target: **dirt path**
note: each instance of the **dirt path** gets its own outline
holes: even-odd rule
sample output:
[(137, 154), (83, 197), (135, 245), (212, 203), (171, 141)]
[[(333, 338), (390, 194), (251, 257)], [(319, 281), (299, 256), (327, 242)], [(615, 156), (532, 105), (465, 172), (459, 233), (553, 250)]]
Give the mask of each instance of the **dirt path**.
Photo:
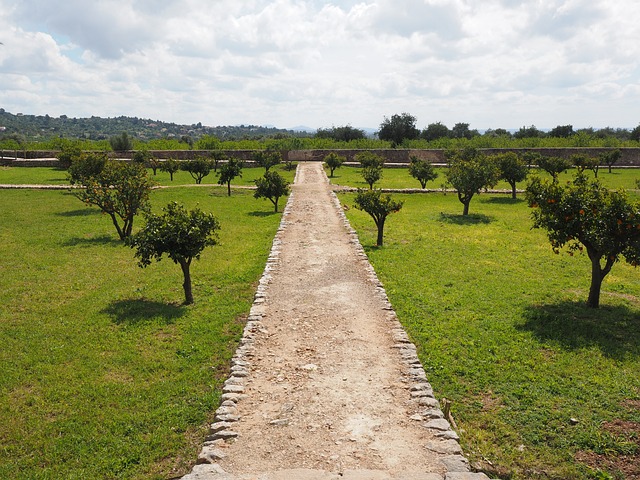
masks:
[(470, 474), (454, 433), (445, 421), (415, 355), (415, 347), (409, 343), (353, 234), (349, 231), (320, 163), (301, 163), (282, 229), (275, 243), (277, 260), (272, 271), (269, 266), (258, 293), (243, 343), (236, 357), (212, 434), (200, 456), (203, 463), (184, 479), (310, 479), (380, 479), (429, 480), (487, 478), (481, 474)]

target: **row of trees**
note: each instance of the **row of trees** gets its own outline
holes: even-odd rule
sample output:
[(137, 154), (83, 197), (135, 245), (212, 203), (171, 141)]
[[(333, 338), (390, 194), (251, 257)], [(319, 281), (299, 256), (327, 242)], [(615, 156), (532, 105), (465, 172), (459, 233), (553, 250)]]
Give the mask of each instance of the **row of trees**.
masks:
[[(513, 197), (516, 197), (516, 183), (525, 180), (530, 170), (530, 162), (534, 162), (551, 176), (547, 181), (535, 175), (528, 185), (524, 195), (533, 211), (533, 227), (545, 229), (554, 252), (558, 254), (561, 248), (567, 246), (569, 254), (585, 249), (591, 263), (591, 282), (587, 303), (589, 307), (598, 308), (602, 282), (615, 263), (623, 259), (635, 266), (640, 263), (640, 203), (629, 200), (624, 191), (611, 192), (597, 178), (598, 164), (604, 160), (611, 167), (617, 155), (611, 151), (605, 158), (595, 159), (576, 154), (570, 161), (562, 158), (537, 156), (524, 159), (513, 152), (488, 157), (473, 149), (447, 151), (448, 167), (446, 176), (464, 207), (462, 215), (468, 215), (470, 202), (474, 195), (504, 179), (511, 184)], [(359, 158), (362, 176), (369, 185), (369, 190), (358, 190), (354, 202), (356, 207), (367, 212), (373, 219), (377, 228), (377, 246), (383, 246), (383, 234), (386, 217), (402, 209), (402, 202), (395, 201), (372, 186), (381, 177), (382, 159), (373, 154), (364, 154)], [(430, 163), (424, 160), (413, 158), (409, 167), (410, 174), (420, 181), (423, 189), (427, 182), (438, 177)], [(331, 174), (345, 162), (333, 153), (324, 158)], [(558, 175), (572, 166), (577, 167), (574, 179), (562, 186), (558, 180)], [(381, 169), (372, 182), (371, 169)], [(587, 177), (587, 169), (595, 172), (592, 180)]]
[[(160, 260), (165, 254), (181, 267), (184, 279), (183, 284), (186, 305), (193, 303), (190, 268), (193, 258), (198, 259), (203, 248), (217, 244), (217, 231), (220, 227), (218, 220), (212, 214), (196, 209), (188, 211), (182, 206), (174, 202), (165, 207), (162, 215), (153, 215), (150, 206), (150, 191), (156, 184), (148, 175), (145, 161), (149, 160), (144, 155), (132, 162), (125, 162), (108, 159), (105, 153), (81, 152), (68, 158), (68, 178), (75, 196), (86, 204), (95, 206), (109, 216), (121, 240), (127, 245), (136, 249), (135, 255), (139, 260), (139, 267), (147, 267), (153, 259)], [(289, 193), (289, 183), (277, 172), (268, 169), (276, 163), (266, 162), (264, 176), (256, 180), (255, 198), (269, 198), (277, 213), (279, 199)], [(189, 172), (199, 183), (215, 164), (211, 159), (202, 158), (187, 162), (167, 161), (161, 167), (173, 172), (173, 167), (179, 164), (181, 168)], [(231, 157), (219, 167), (219, 184), (226, 183), (231, 196), (230, 182), (242, 173), (242, 162)], [(134, 218), (142, 213), (147, 221), (140, 231), (133, 234)]]
[(574, 130), (572, 125), (559, 125), (547, 132), (540, 130), (533, 125), (527, 127), (523, 126), (517, 131), (513, 133), (505, 129), (490, 129), (481, 134), (476, 129), (470, 129), (468, 123), (457, 123), (450, 129), (440, 122), (432, 123), (422, 130), (418, 129), (416, 125), (417, 120), (415, 116), (407, 113), (393, 115), (384, 119), (377, 134), (378, 138), (391, 142), (394, 148), (403, 144), (408, 140), (423, 139), (430, 142), (441, 139), (470, 139), (481, 136), (496, 137), (502, 137), (507, 139), (546, 138), (568, 138), (579, 135), (602, 139), (612, 138), (623, 141), (628, 140), (640, 142), (640, 125), (630, 131), (626, 129), (614, 129), (609, 127), (597, 130), (590, 128)]

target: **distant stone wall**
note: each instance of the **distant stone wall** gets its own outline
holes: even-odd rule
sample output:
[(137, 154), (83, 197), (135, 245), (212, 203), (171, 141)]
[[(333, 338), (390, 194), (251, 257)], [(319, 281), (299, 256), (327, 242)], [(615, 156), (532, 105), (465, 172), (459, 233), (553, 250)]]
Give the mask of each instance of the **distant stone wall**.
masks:
[[(412, 155), (436, 163), (447, 163), (442, 149), (388, 149), (372, 150), (350, 149), (327, 149), (325, 150), (295, 150), (282, 152), (285, 160), (298, 161), (322, 161), (329, 153), (333, 152), (346, 157), (348, 163), (356, 163), (355, 156), (359, 153), (365, 151), (371, 151), (383, 157), (387, 166), (400, 166), (408, 164)], [(56, 151), (0, 151), (0, 165), (7, 166), (57, 166)], [(494, 154), (512, 151), (519, 153), (537, 152), (543, 155), (569, 158), (571, 155), (579, 153), (597, 156), (601, 153), (613, 150), (612, 148), (508, 148), (506, 149), (479, 149), (487, 154)], [(207, 156), (208, 151), (190, 150), (158, 151), (149, 152), (159, 159), (191, 160), (199, 156)], [(640, 148), (620, 148), (622, 156), (615, 166), (640, 167)], [(225, 154), (230, 157), (234, 157), (244, 161), (248, 165), (253, 164), (252, 157), (254, 150), (224, 150)], [(134, 152), (108, 152), (111, 158), (130, 159)]]

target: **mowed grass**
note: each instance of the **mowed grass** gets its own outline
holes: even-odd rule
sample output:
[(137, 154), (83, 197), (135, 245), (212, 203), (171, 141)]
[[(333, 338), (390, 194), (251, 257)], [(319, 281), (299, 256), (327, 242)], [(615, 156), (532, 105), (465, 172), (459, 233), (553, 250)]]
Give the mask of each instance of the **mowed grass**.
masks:
[(255, 200), (250, 191), (237, 191), (229, 198), (223, 190), (208, 188), (154, 190), (151, 198), (155, 211), (173, 200), (214, 213), (221, 222), (220, 245), (205, 249), (200, 260), (192, 263), (195, 304), (184, 308), (181, 269), (167, 258), (142, 270), (137, 266), (132, 251), (119, 241), (109, 218), (64, 191), (0, 190), (0, 244), (2, 248), (0, 267), (0, 479), (170, 478), (189, 472), (203, 443), (207, 424), (219, 402), (221, 382), (228, 376), (229, 360), (235, 350), (280, 218), (269, 201)]
[[(624, 263), (616, 264), (603, 284), (602, 307), (598, 310), (585, 308), (590, 276), (590, 263), (586, 255), (554, 255), (543, 231), (531, 229), (530, 210), (523, 200), (485, 194), (473, 198), (470, 217), (461, 217), (462, 207), (454, 193), (394, 194), (393, 198), (405, 201), (402, 211), (387, 218), (384, 248), (375, 248), (375, 227), (371, 217), (353, 207), (353, 194), (340, 194), (341, 202), (351, 207), (347, 214), (388, 294), (399, 317), (415, 344), (438, 399), (445, 397), (453, 401), (452, 412), (460, 430), (462, 447), (474, 466), (488, 472), (492, 478), (515, 479), (540, 479), (624, 478), (624, 468), (636, 469), (640, 462), (638, 431), (640, 423), (640, 271)], [(592, 461), (591, 468), (578, 459), (601, 459), (600, 467)]]
[[(55, 185), (64, 185), (69, 183), (67, 179), (67, 172), (62, 169), (50, 167), (0, 167), (0, 184), (23, 185), (28, 184)], [(168, 173), (157, 170), (154, 177), (152, 170), (148, 168), (149, 176), (161, 186), (172, 186), (195, 185), (195, 181), (188, 172), (182, 171), (175, 172), (173, 182)], [(264, 175), (264, 169), (259, 167), (252, 167), (242, 169), (242, 176), (232, 180), (232, 186), (255, 186), (254, 180)], [(284, 163), (273, 168), (287, 180), (292, 183), (295, 173), (295, 165), (293, 170), (286, 170)], [(217, 185), (219, 176), (213, 171), (202, 180), (202, 184), (211, 185)]]
[[(601, 168), (597, 177), (609, 188), (632, 190), (637, 188), (635, 181), (640, 179), (640, 169), (633, 169), (627, 168), (613, 169), (610, 175), (606, 168)], [(409, 174), (408, 168), (383, 168), (383, 178), (375, 184), (375, 188), (394, 189), (421, 188), (420, 183)], [(369, 188), (367, 183), (362, 179), (360, 167), (344, 166), (334, 171), (334, 178), (330, 178), (331, 184), (363, 188)], [(426, 189), (441, 189), (447, 185), (446, 174), (447, 169), (443, 167), (434, 168), (439, 175), (436, 179), (427, 183)], [(564, 182), (571, 179), (576, 171), (572, 169), (559, 176), (559, 181)], [(494, 189), (511, 191), (511, 187), (506, 181), (500, 181)], [(551, 178), (546, 172), (536, 169), (532, 169), (530, 174), (536, 174), (544, 178)], [(524, 189), (527, 181), (518, 184), (517, 189)], [(325, 168), (328, 176), (329, 171)]]

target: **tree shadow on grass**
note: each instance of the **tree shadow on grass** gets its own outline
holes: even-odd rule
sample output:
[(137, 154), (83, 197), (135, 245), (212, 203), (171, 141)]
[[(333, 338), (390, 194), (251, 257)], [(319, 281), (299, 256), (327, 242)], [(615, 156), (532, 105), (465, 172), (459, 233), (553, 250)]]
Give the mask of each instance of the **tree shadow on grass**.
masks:
[(66, 241), (61, 244), (65, 247), (86, 246), (84, 247), (99, 245), (122, 245), (121, 241), (114, 237), (109, 235), (101, 235), (93, 237), (75, 237), (67, 239)]
[(490, 197), (482, 201), (485, 203), (493, 204), (516, 205), (525, 202), (525, 198), (519, 198), (513, 199), (510, 195), (508, 196)]
[(175, 320), (186, 314), (186, 308), (183, 306), (169, 304), (142, 299), (132, 299), (128, 300), (121, 300), (113, 302), (106, 308), (102, 312), (112, 317), (116, 324), (138, 325), (158, 318), (166, 324), (173, 324)]
[(476, 214), (460, 215), (449, 214), (441, 212), (440, 215), (440, 221), (447, 223), (459, 225), (466, 225), (487, 224), (491, 223), (494, 219), (490, 216), (482, 214)]
[(640, 356), (640, 316), (637, 311), (625, 306), (602, 306), (598, 309), (588, 308), (585, 303), (567, 301), (556, 304), (531, 306), (526, 309), (523, 315), (524, 323), (517, 328), (532, 332), (540, 341), (554, 343), (566, 350), (576, 350), (594, 346), (600, 349), (604, 356), (620, 360), (629, 355), (635, 357)]
[(249, 212), (248, 215), (254, 217), (266, 217), (279, 214), (280, 212), (277, 213), (272, 210), (270, 211), (257, 211)]
[(66, 217), (80, 217), (101, 214), (101, 210), (92, 208), (83, 208), (79, 209), (60, 212), (55, 213), (57, 216)]

